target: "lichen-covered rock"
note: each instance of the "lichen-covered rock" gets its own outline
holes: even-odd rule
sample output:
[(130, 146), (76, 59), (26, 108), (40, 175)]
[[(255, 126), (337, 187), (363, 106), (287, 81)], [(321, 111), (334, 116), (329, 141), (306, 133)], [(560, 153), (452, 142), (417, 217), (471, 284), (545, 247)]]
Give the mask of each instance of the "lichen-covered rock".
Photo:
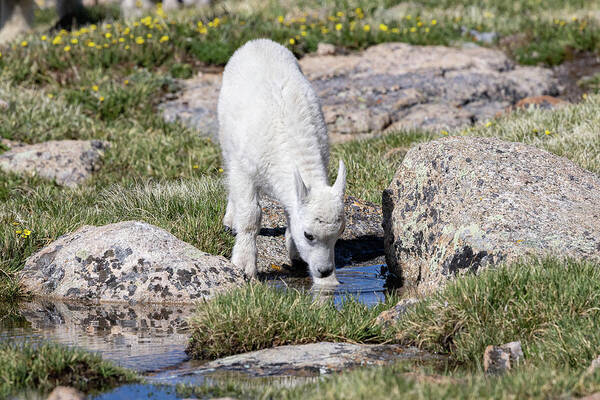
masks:
[(51, 141), (30, 145), (14, 145), (18, 142), (3, 142), (10, 150), (0, 154), (0, 169), (9, 172), (23, 174), (36, 175), (46, 179), (54, 180), (57, 184), (70, 187), (74, 187), (82, 183), (101, 167), (101, 159), (104, 152), (108, 147), (108, 142), (96, 140), (83, 141), (75, 140), (63, 140), (59, 141)]
[(475, 271), (484, 266), (513, 261), (527, 255), (556, 255), (587, 259), (600, 257), (600, 177), (577, 166), (569, 160), (525, 144), (505, 142), (489, 138), (452, 137), (417, 145), (409, 150), (390, 185), (383, 193), (383, 205), (386, 258), (389, 268), (403, 278), (405, 285), (436, 288), (449, 277), (468, 271)]
[[(377, 258), (383, 256), (383, 231), (381, 221), (382, 215), (380, 207), (371, 203), (365, 202), (348, 195), (345, 199), (345, 209), (346, 227), (344, 232), (337, 242), (335, 248), (336, 266), (358, 265), (367, 261), (371, 264), (376, 264), (382, 262)], [(283, 208), (277, 201), (265, 197), (261, 200), (262, 216), (262, 228), (257, 238), (258, 256), (257, 265), (260, 273), (272, 273), (276, 271), (290, 272), (291, 267), (285, 244), (285, 229), (287, 224)]]
[(515, 341), (499, 346), (495, 346), (491, 345), (487, 346), (484, 352), (484, 357), (483, 361), (484, 367), (484, 371), (489, 374), (501, 374), (517, 366), (524, 356), (520, 341)]
[(407, 312), (415, 305), (420, 301), (416, 298), (411, 298), (402, 299), (393, 307), (380, 313), (375, 322), (376, 325), (381, 325), (386, 327), (395, 323)]
[(383, 365), (395, 362), (399, 360), (420, 360), (437, 358), (430, 354), (414, 348), (408, 348), (397, 345), (376, 345), (343, 343), (321, 342), (308, 344), (281, 346), (227, 357), (204, 364), (198, 369), (180, 371), (179, 374), (235, 371), (254, 376), (311, 375), (317, 375), (343, 371), (353, 367), (371, 365)]
[[(349, 137), (363, 136), (376, 132), (413, 128), (433, 130), (455, 128), (491, 118), (524, 97), (559, 93), (558, 83), (550, 69), (517, 66), (500, 51), (482, 47), (460, 48), (437, 46), (414, 46), (403, 43), (383, 43), (369, 48), (363, 52), (344, 55), (329, 54), (329, 50), (302, 58), (299, 63), (321, 100), (332, 143), (344, 141)], [(217, 136), (216, 107), (221, 78), (219, 73), (201, 75), (185, 83), (185, 88), (178, 99), (164, 103), (161, 107), (167, 120), (179, 119), (207, 135)]]
[(72, 233), (63, 236), (27, 259), (21, 276), (24, 288), (35, 295), (52, 298), (93, 300), (103, 302), (187, 303), (211, 297), (220, 292), (244, 282), (243, 274), (223, 257), (207, 254), (184, 242), (164, 230), (146, 223), (135, 221), (128, 221), (98, 227), (84, 226)]

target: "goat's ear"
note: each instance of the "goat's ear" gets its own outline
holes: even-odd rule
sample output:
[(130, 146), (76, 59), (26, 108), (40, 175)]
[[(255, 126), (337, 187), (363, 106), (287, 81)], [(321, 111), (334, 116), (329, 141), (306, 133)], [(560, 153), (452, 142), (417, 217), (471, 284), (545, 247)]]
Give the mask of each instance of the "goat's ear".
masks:
[(346, 185), (346, 168), (344, 163), (341, 159), (339, 162), (339, 166), (336, 180), (333, 186), (335, 191), (341, 195), (339, 196), (343, 196), (345, 191)]
[(304, 202), (308, 194), (308, 189), (305, 184), (297, 168), (296, 168), (294, 172), (294, 176), (296, 195), (297, 198), (300, 203)]

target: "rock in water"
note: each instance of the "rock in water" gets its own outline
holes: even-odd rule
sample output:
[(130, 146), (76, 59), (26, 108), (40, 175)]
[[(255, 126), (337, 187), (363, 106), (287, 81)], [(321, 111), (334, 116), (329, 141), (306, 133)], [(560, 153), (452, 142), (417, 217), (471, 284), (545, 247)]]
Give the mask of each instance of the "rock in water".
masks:
[(476, 271), (482, 266), (513, 261), (525, 255), (558, 255), (584, 259), (597, 258), (600, 254), (600, 177), (577, 166), (569, 160), (528, 145), (485, 138), (452, 137), (418, 145), (409, 150), (391, 184), (383, 193), (383, 204), (386, 258), (389, 268), (404, 279), (405, 285), (435, 288), (448, 278), (467, 271)]
[(188, 303), (211, 297), (219, 292), (244, 283), (244, 275), (223, 257), (207, 254), (184, 242), (162, 229), (143, 222), (127, 221), (98, 227), (84, 226), (72, 233), (63, 236), (27, 259), (22, 275), (23, 287), (35, 295), (52, 298), (109, 302), (175, 303)]
[(7, 172), (23, 174), (36, 175), (46, 179), (55, 180), (58, 185), (73, 187), (77, 186), (90, 177), (91, 173), (97, 171), (101, 165), (101, 158), (104, 152), (108, 147), (108, 142), (96, 140), (83, 141), (77, 140), (63, 140), (61, 141), (50, 141), (32, 145), (10, 146), (13, 142), (5, 142), (11, 150), (0, 154), (0, 168)]

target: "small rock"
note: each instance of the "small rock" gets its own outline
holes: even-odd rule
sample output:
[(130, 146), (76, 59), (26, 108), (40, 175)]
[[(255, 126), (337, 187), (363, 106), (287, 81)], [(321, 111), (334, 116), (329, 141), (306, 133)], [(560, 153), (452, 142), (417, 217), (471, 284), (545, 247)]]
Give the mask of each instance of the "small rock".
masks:
[(246, 282), (242, 273), (224, 257), (207, 254), (184, 242), (162, 229), (146, 223), (137, 221), (126, 221), (103, 226), (84, 226), (72, 233), (64, 235), (27, 259), (21, 275), (23, 288), (35, 295), (56, 299), (89, 300), (104, 302), (181, 303), (190, 303), (211, 297), (218, 293)]
[(582, 397), (577, 400), (600, 400), (600, 392), (599, 392), (583, 397)]
[(571, 104), (568, 102), (552, 96), (534, 96), (532, 97), (528, 97), (521, 100), (515, 104), (515, 108), (528, 108), (535, 107), (543, 109), (551, 109), (558, 108)]
[(600, 369), (600, 356), (597, 357), (597, 358), (593, 360), (587, 370), (587, 374), (593, 374), (596, 370)]
[(96, 140), (83, 141), (73, 140), (63, 140), (61, 141), (50, 141), (32, 145), (16, 146), (0, 155), (0, 168), (7, 172), (33, 175), (37, 175), (46, 179), (53, 180), (60, 185), (70, 187), (78, 186), (91, 176), (91, 173), (97, 171), (101, 165), (101, 158), (104, 152), (109, 146), (108, 142)]
[(391, 325), (395, 322), (407, 312), (407, 311), (420, 301), (416, 298), (407, 298), (399, 301), (395, 306), (388, 310), (382, 312), (376, 319), (375, 324), (380, 325), (387, 326)]
[(501, 374), (509, 370), (517, 365), (523, 357), (523, 354), (520, 341), (511, 342), (501, 346), (496, 346), (490, 345), (486, 347), (484, 354), (484, 371), (489, 374)]
[(383, 193), (383, 221), (387, 264), (391, 271), (403, 279), (406, 286), (416, 287), (425, 292), (439, 288), (449, 278), (477, 271), (481, 268), (516, 261), (525, 256), (559, 255), (579, 259), (600, 259), (600, 218), (600, 178), (594, 173), (584, 170), (567, 159), (529, 145), (505, 142), (494, 138), (450, 137), (413, 146), (406, 154), (390, 185)]
[(329, 55), (333, 55), (336, 53), (336, 49), (334, 45), (332, 44), (327, 43), (319, 42), (317, 46), (317, 52), (316, 50), (317, 55), (322, 56)]
[(70, 387), (62, 386), (57, 386), (50, 394), (47, 400), (82, 400), (86, 398), (85, 395), (74, 388)]

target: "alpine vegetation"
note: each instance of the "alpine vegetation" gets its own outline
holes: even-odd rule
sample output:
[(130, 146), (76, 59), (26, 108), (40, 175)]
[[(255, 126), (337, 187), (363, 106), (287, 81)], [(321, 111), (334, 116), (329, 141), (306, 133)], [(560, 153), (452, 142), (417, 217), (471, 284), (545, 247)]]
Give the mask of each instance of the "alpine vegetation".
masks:
[(334, 259), (334, 244), (345, 228), (344, 209), (344, 195), (346, 183), (346, 171), (344, 163), (340, 160), (337, 178), (333, 186), (328, 185), (329, 142), (326, 127), (319, 100), (291, 52), (270, 40), (261, 39), (248, 42), (234, 53), (225, 69), (218, 104), (219, 134), (228, 184), (228, 202), (223, 224), (237, 233), (231, 261), (251, 278), (257, 275), (256, 258), (257, 254), (256, 237), (260, 228), (261, 210), (258, 200), (260, 193), (273, 197), (283, 204), (287, 220), (286, 245), (291, 260), (302, 260), (307, 262), (314, 284), (327, 285), (337, 284)]

